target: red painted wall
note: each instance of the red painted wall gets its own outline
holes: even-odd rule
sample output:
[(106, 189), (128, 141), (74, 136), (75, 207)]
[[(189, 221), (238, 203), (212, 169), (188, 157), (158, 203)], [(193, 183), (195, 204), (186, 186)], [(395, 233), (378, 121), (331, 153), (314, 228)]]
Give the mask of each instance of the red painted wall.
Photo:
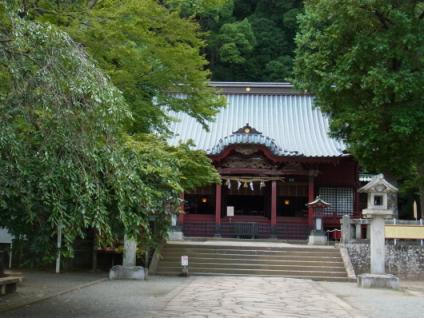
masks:
[(320, 172), (315, 181), (315, 186), (347, 186), (356, 187), (358, 186), (357, 163), (351, 158), (347, 158), (343, 159), (340, 159), (340, 162), (335, 164), (322, 164), (317, 168)]

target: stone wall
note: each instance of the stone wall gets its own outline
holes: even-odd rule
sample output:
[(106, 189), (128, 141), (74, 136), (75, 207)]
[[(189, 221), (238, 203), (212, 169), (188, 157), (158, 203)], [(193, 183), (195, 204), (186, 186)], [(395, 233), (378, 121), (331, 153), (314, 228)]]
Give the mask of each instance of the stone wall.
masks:
[[(424, 279), (424, 247), (417, 245), (413, 245), (402, 242), (396, 245), (386, 244), (385, 251), (385, 264), (386, 272), (396, 275), (401, 278), (414, 279)], [(369, 243), (365, 241), (363, 242), (350, 242), (345, 245), (347, 249), (353, 266), (355, 270), (356, 275), (370, 271)]]

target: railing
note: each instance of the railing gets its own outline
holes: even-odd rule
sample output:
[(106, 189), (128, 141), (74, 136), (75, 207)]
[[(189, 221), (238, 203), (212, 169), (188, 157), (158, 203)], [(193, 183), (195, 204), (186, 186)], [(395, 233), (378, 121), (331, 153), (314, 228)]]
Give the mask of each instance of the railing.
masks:
[[(409, 241), (414, 240), (423, 246), (424, 246), (424, 223), (423, 219), (413, 220), (402, 220), (394, 218), (385, 219), (385, 238), (389, 240), (393, 240), (393, 244), (397, 244), (401, 240), (407, 240)], [(342, 221), (342, 240), (345, 242), (352, 240), (370, 239), (370, 225), (369, 219), (352, 219), (344, 217)], [(348, 222), (349, 226), (344, 226), (343, 222)], [(364, 238), (364, 228), (366, 229)]]
[(335, 241), (339, 241), (341, 237), (341, 230), (339, 229), (334, 229), (330, 230), (326, 230), (327, 240), (328, 243), (330, 240), (331, 239)]
[(182, 229), (185, 236), (194, 237), (212, 237), (215, 235), (216, 229), (215, 223), (207, 222), (197, 222), (193, 223), (189, 222), (186, 222), (182, 225)]
[(185, 236), (192, 237), (206, 237), (219, 236), (229, 238), (258, 238), (260, 239), (275, 238), (287, 240), (306, 240), (310, 233), (311, 227), (307, 224), (278, 224), (274, 226), (267, 224), (248, 222), (242, 222), (224, 223), (218, 226), (214, 223), (208, 222), (186, 222), (182, 225), (182, 229)]

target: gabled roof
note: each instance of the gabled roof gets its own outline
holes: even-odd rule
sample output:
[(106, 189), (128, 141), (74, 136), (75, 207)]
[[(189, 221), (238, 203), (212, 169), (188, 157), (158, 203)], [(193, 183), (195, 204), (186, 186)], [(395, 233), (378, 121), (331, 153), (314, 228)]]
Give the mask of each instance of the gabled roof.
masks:
[(315, 200), (306, 204), (307, 207), (318, 208), (326, 208), (331, 206), (331, 204), (327, 202), (320, 198), (320, 196), (316, 196)]
[(378, 174), (371, 179), (371, 181), (364, 186), (359, 189), (358, 192), (362, 193), (379, 192), (391, 193), (395, 193), (399, 191), (397, 187), (396, 187), (390, 183), (385, 179), (383, 174)]
[[(242, 83), (214, 82), (210, 84), (222, 89), (222, 93), (227, 99), (227, 107), (221, 110), (214, 122), (209, 122), (209, 132), (203, 129), (201, 125), (193, 118), (183, 113), (172, 114), (177, 120), (169, 127), (176, 135), (168, 141), (175, 146), (180, 141), (193, 140), (197, 149), (205, 150), (209, 154), (216, 154), (220, 152), (226, 147), (232, 144), (260, 144), (268, 147), (277, 156), (335, 157), (343, 156), (345, 148), (344, 144), (328, 136), (329, 127), (328, 120), (314, 105), (314, 97), (303, 92), (294, 90), (292, 85), (285, 83)], [(234, 134), (247, 123), (262, 134), (245, 134)]]

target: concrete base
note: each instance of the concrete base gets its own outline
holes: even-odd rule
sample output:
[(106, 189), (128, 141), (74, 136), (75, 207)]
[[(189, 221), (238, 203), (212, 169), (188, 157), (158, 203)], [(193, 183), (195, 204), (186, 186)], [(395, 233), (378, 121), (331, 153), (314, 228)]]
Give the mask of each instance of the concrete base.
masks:
[(117, 265), (112, 267), (109, 273), (109, 279), (114, 280), (121, 279), (140, 280), (144, 280), (145, 278), (145, 272), (144, 267), (138, 266), (127, 266)]
[(5, 295), (7, 294), (16, 292), (17, 286), (18, 283), (22, 282), (22, 277), (6, 276), (4, 277), (0, 277), (0, 295)]
[(327, 243), (327, 237), (324, 232), (318, 231), (312, 231), (310, 235), (309, 234), (308, 245), (326, 245)]
[(182, 231), (178, 230), (170, 230), (172, 231), (168, 231), (168, 240), (174, 241), (183, 240), (184, 240), (184, 236)]
[(366, 273), (368, 274), (364, 274), (358, 275), (357, 279), (357, 283), (359, 287), (366, 288), (382, 288), (395, 289), (399, 289), (400, 285), (399, 282), (399, 278), (391, 274), (372, 274)]

